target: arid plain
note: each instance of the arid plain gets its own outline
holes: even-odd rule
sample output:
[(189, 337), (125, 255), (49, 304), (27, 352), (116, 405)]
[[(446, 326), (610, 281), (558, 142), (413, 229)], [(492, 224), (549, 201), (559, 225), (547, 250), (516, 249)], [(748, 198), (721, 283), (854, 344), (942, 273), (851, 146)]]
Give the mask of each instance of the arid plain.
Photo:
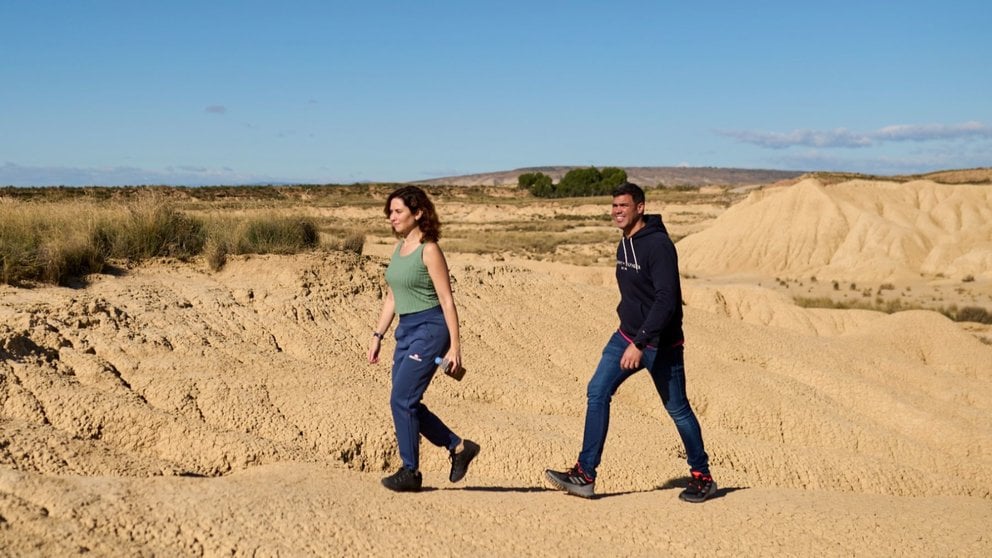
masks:
[[(808, 178), (774, 184), (649, 193), (648, 211), (661, 213), (678, 246), (684, 290), (688, 390), (700, 421), (720, 491), (700, 506), (678, 501), (687, 473), (683, 449), (646, 373), (633, 377), (615, 395), (608, 442), (594, 500), (581, 500), (550, 489), (542, 470), (571, 466), (580, 447), (586, 385), (606, 339), (616, 326), (613, 262), (617, 232), (607, 218), (610, 199), (535, 200), (497, 186), (468, 197), (454, 187), (433, 192), (446, 228), (441, 242), (451, 266), (468, 373), (462, 383), (437, 376), (425, 399), (455, 430), (484, 448), (462, 483), (447, 482), (447, 454), (423, 443), (424, 493), (394, 495), (378, 483), (399, 464), (388, 404), (389, 365), (368, 365), (364, 356), (385, 285), (382, 277), (393, 242), (381, 210), (381, 191), (362, 203), (311, 203), (303, 198), (278, 209), (322, 219), (325, 236), (356, 229), (367, 234), (363, 254), (325, 249), (297, 255), (238, 256), (216, 272), (202, 261), (155, 261), (117, 274), (93, 275), (77, 287), (0, 288), (0, 556), (396, 556), (695, 556), (988, 556), (992, 545), (992, 324), (949, 319), (966, 307), (992, 313), (992, 187), (987, 183)], [(237, 211), (198, 203), (190, 212)]]

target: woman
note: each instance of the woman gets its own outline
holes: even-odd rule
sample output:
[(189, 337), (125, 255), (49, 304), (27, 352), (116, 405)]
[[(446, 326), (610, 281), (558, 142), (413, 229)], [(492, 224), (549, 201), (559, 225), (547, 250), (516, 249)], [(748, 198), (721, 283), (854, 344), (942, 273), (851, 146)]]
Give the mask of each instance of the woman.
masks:
[(394, 232), (399, 239), (385, 274), (388, 289), (368, 353), (369, 363), (377, 363), (382, 340), (395, 315), (399, 315), (392, 371), (392, 388), (390, 402), (402, 465), (398, 471), (382, 480), (384, 486), (393, 491), (420, 491), (423, 477), (419, 471), (419, 437), (422, 433), (432, 444), (448, 449), (451, 462), (449, 481), (457, 482), (465, 476), (468, 466), (479, 452), (480, 446), (472, 441), (460, 438), (422, 403), (422, 397), (436, 371), (435, 357), (445, 357), (454, 369), (459, 370), (462, 362), (457, 311), (454, 303), (446, 260), (437, 242), (440, 236), (440, 223), (433, 204), (421, 188), (406, 185), (391, 193), (386, 200), (384, 210)]

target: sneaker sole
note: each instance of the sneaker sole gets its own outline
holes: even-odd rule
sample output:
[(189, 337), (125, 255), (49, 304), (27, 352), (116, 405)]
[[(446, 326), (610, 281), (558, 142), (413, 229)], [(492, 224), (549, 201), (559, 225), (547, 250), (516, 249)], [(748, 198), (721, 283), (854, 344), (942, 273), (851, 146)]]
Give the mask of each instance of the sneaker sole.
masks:
[(584, 498), (590, 498), (594, 496), (594, 485), (577, 486), (567, 483), (561, 482), (550, 473), (550, 471), (546, 471), (545, 475), (547, 480), (560, 489), (564, 490), (569, 494)]
[(691, 497), (687, 496), (683, 493), (678, 496), (683, 501), (691, 503), (701, 503), (712, 497), (716, 493), (717, 489), (717, 484), (714, 480), (711, 484), (710, 489), (706, 493), (701, 496), (697, 496)]
[(400, 493), (411, 493), (420, 492), (422, 489), (422, 487), (395, 487), (383, 482), (382, 485), (387, 489), (393, 492)]

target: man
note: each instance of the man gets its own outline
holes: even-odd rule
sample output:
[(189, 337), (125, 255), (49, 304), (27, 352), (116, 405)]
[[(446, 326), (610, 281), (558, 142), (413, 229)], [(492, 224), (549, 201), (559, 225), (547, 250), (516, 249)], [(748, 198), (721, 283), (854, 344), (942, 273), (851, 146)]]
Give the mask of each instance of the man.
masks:
[(612, 335), (603, 351), (600, 362), (588, 386), (588, 399), (582, 449), (575, 466), (566, 471), (546, 470), (546, 477), (553, 484), (571, 494), (587, 498), (593, 496), (597, 469), (600, 464), (609, 424), (610, 400), (624, 381), (642, 368), (648, 369), (666, 410), (674, 421), (685, 448), (691, 476), (688, 486), (679, 494), (682, 500), (696, 503), (704, 501), (716, 492), (717, 486), (710, 473), (699, 424), (686, 396), (683, 353), (684, 349), (682, 299), (676, 249), (663, 224), (660, 215), (645, 215), (645, 194), (637, 184), (623, 183), (613, 192), (612, 217), (615, 224), (623, 233), (617, 252), (616, 275), (621, 297), (617, 310), (620, 321), (619, 329)]

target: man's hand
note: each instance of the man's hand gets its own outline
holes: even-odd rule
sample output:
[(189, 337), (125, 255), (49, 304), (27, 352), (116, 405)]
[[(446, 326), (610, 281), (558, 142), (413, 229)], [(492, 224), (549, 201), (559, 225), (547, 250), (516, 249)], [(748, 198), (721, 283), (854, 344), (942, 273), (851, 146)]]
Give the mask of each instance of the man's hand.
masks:
[(627, 348), (621, 358), (620, 363), (621, 368), (626, 369), (636, 369), (641, 367), (641, 361), (643, 354), (643, 350), (638, 349), (632, 342)]

